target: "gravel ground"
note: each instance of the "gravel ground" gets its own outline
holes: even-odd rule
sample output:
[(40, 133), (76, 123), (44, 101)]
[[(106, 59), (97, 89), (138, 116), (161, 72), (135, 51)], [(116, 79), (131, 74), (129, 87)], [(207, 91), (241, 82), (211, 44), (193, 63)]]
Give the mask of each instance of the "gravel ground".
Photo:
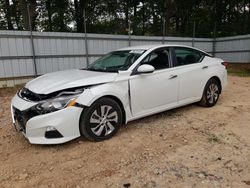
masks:
[(49, 146), (31, 145), (20, 134), (16, 133), (11, 124), (10, 107), (10, 100), (17, 89), (4, 89), (0, 90), (0, 178), (0, 187), (99, 187), (183, 187), (250, 187), (250, 81), (250, 77), (235, 77), (229, 76), (229, 85), (223, 93), (216, 106), (212, 108), (206, 108), (200, 107), (195, 104), (165, 112), (132, 122), (122, 128), (114, 138), (103, 142), (94, 143), (80, 138), (63, 145)]

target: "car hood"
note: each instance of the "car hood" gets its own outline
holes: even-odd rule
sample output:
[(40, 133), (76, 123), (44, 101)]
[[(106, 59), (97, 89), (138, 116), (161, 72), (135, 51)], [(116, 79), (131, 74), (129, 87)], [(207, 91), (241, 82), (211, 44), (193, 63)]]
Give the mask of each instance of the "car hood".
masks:
[(77, 87), (95, 85), (114, 81), (118, 73), (113, 73), (99, 72), (83, 70), (69, 70), (65, 71), (62, 71), (50, 73), (46, 74), (35, 79), (27, 83), (25, 87), (31, 91), (38, 94), (47, 94), (65, 89)]

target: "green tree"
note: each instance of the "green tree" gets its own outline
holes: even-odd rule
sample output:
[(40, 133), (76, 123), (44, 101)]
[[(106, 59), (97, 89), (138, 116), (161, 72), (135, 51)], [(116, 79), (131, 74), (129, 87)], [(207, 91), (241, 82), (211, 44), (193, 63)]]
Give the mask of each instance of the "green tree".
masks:
[(8, 29), (29, 30), (29, 24), (27, 6), (29, 7), (31, 26), (33, 30), (43, 31), (78, 32), (84, 32), (84, 20), (83, 9), (86, 13), (86, 18), (87, 32), (95, 33), (128, 34), (128, 30), (129, 24), (134, 35), (147, 35), (186, 36), (192, 36), (194, 24), (196, 25), (195, 31), (196, 37), (203, 37), (224, 36), (245, 34), (250, 33), (250, 0), (187, 0), (185, 1), (179, 0), (92, 0), (7, 0), (0, 0), (0, 29)]

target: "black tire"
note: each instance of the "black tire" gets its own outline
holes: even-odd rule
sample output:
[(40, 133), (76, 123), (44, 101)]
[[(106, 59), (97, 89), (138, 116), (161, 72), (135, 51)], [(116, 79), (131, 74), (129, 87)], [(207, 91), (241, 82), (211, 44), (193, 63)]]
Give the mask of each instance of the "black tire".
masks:
[(219, 98), (220, 94), (221, 87), (218, 81), (217, 80), (212, 78), (213, 79), (208, 80), (208, 81), (204, 89), (201, 101), (200, 100), (199, 105), (206, 107), (210, 107), (214, 106), (217, 102)]
[(123, 116), (121, 108), (117, 102), (109, 98), (105, 97), (103, 97), (94, 102), (89, 108), (84, 109), (81, 115), (80, 120), (80, 130), (81, 134), (91, 141), (100, 141), (108, 139), (115, 135), (119, 129), (122, 123)]

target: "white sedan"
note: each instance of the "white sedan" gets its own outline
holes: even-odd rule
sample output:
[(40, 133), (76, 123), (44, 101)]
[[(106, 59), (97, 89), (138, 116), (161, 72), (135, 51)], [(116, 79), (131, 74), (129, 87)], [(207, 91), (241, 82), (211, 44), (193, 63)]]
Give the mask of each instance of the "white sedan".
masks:
[(35, 144), (57, 144), (66, 142), (81, 136), (82, 135), (88, 139), (94, 141), (99, 141), (107, 139), (115, 135), (119, 129), (121, 125), (133, 120), (171, 109), (192, 103), (199, 102), (201, 105), (209, 107), (214, 106), (218, 100), (221, 93), (227, 83), (227, 78), (226, 63), (221, 59), (213, 57), (202, 50), (180, 45), (148, 45), (146, 46), (128, 47), (111, 52), (89, 65), (86, 69), (62, 71), (46, 74), (35, 79), (27, 83), (12, 99), (11, 108), (13, 124), (17, 131), (22, 132), (29, 142)]

